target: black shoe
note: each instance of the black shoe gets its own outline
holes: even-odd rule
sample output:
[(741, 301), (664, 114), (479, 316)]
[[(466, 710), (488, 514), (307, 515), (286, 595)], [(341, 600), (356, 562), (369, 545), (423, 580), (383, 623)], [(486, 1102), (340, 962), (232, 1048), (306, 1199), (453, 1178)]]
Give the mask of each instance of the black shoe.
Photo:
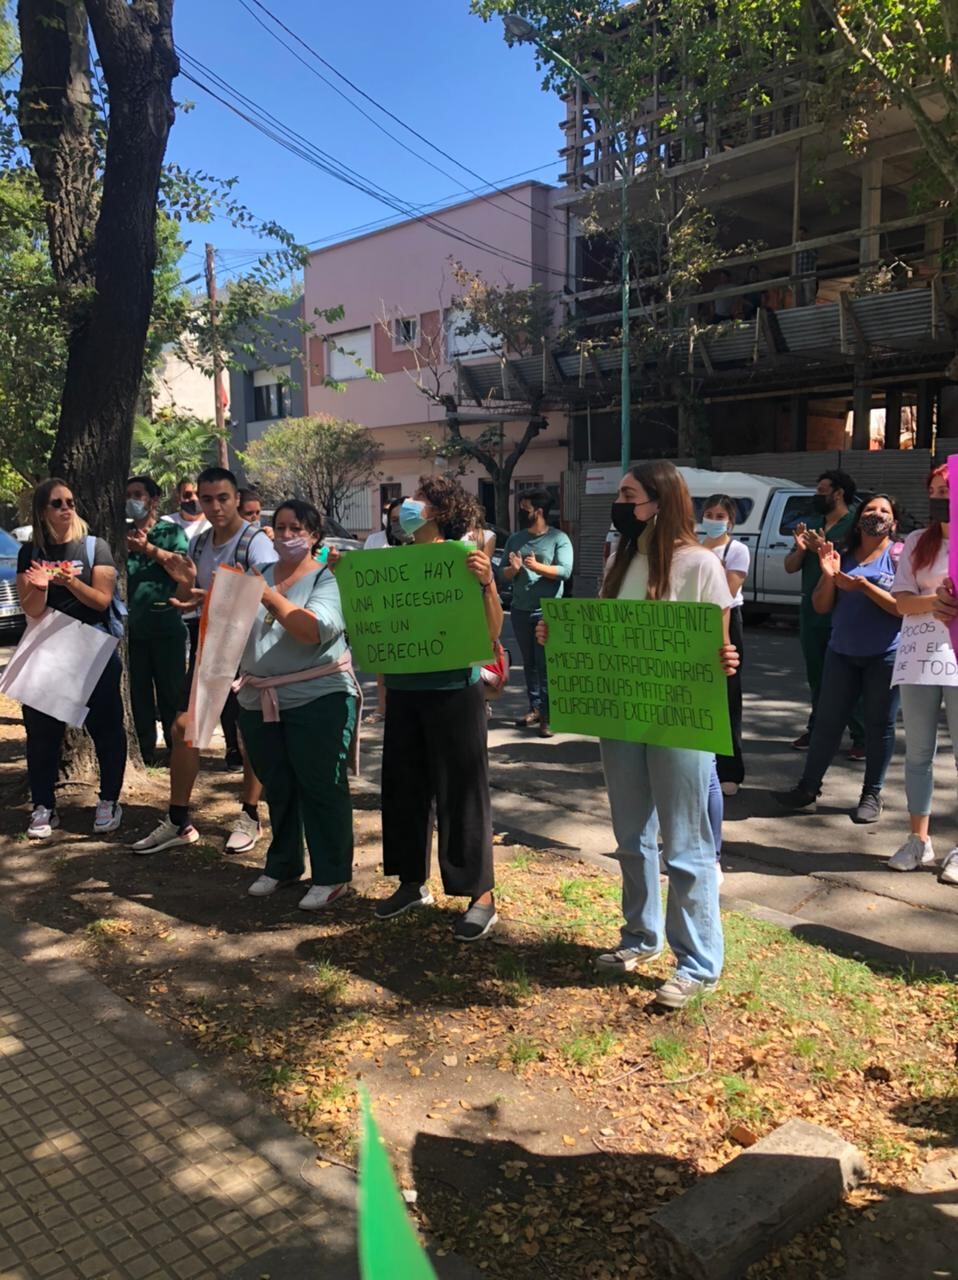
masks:
[(413, 883), (400, 884), (398, 889), (389, 897), (378, 904), (375, 910), (376, 917), (381, 920), (390, 919), (414, 908), (433, 904), (434, 899), (426, 886)]
[(224, 771), (235, 771), (242, 770), (243, 766), (243, 756), (239, 750), (231, 750), (226, 753), (224, 764)]
[(515, 725), (516, 728), (530, 728), (539, 724), (540, 720), (540, 713), (536, 710), (530, 710), (526, 715), (516, 720)]
[(797, 739), (790, 743), (791, 749), (798, 751), (807, 751), (810, 743), (810, 734), (806, 731), (800, 735)]
[(487, 935), (498, 921), (495, 905), (492, 903), (486, 906), (474, 904), (458, 919), (453, 930), (453, 936), (457, 941), (466, 942), (478, 941)]
[(864, 790), (857, 806), (850, 814), (852, 822), (858, 824), (869, 824), (876, 823), (880, 818), (883, 808), (883, 802), (879, 792)]
[(776, 802), (786, 809), (794, 810), (813, 811), (817, 808), (818, 793), (810, 791), (799, 785), (788, 791), (777, 791), (772, 793)]

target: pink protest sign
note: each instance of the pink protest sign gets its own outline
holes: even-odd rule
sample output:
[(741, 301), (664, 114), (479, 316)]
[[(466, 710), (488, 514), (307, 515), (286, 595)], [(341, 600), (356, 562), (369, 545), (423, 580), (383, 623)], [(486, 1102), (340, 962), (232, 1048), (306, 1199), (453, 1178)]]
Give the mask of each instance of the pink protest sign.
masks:
[[(958, 455), (951, 455), (948, 459), (948, 470), (950, 517), (950, 532), (954, 531), (949, 538), (949, 575), (954, 585), (958, 585), (958, 522), (958, 462)], [(949, 624), (949, 633), (954, 651), (958, 655), (958, 619)]]

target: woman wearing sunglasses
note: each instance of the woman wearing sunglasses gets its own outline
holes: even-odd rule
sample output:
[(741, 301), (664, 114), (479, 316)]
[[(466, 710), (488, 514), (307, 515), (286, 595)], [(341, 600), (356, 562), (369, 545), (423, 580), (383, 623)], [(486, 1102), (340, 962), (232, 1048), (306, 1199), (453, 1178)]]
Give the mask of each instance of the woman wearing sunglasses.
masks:
[[(72, 491), (61, 479), (49, 479), (36, 488), (32, 504), (32, 539), (20, 549), (17, 568), (17, 587), (24, 612), (30, 619), (39, 619), (50, 608), (91, 626), (104, 627), (116, 584), (116, 568), (110, 548), (103, 539), (89, 537), (86, 523), (79, 517)], [(121, 663), (114, 651), (91, 696), (85, 725), (94, 743), (100, 774), (100, 796), (93, 825), (97, 835), (117, 830), (123, 813), (118, 801), (126, 765), (126, 744), (120, 688)], [(54, 795), (65, 723), (24, 705), (23, 714), (27, 740), (27, 763), (33, 810), (27, 836), (45, 840), (59, 824)]]

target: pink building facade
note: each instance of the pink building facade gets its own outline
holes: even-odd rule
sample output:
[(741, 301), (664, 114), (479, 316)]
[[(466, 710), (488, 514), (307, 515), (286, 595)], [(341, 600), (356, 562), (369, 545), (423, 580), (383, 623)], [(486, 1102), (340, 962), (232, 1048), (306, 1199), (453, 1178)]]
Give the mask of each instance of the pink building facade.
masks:
[[(448, 469), (448, 463), (423, 458), (423, 437), (445, 438), (445, 410), (419, 390), (418, 381), (456, 395), (460, 378), (455, 368), (497, 359), (489, 337), (457, 334), (463, 320), (450, 306), (460, 289), (451, 273), (452, 258), (491, 284), (540, 285), (544, 291), (561, 293), (566, 276), (565, 214), (553, 207), (557, 190), (531, 181), (447, 208), (420, 220), (409, 221), (313, 252), (305, 272), (305, 317), (317, 336), (309, 338), (304, 381), (307, 413), (327, 413), (368, 427), (383, 447), (379, 481), (354, 496), (347, 521), (354, 532), (377, 527), (383, 499), (413, 492), (418, 476), (432, 469)], [(566, 413), (553, 413), (516, 468), (509, 508), (513, 525), (518, 493), (536, 484), (558, 487), (568, 459)], [(462, 483), (492, 511), (491, 480), (482, 466), (470, 465)], [(504, 452), (522, 435), (528, 418), (501, 418), (486, 408), (492, 422), (501, 424)], [(315, 312), (340, 304), (345, 311), (342, 321), (326, 324)], [(346, 386), (341, 393), (322, 385), (327, 374)], [(463, 417), (478, 414), (463, 395)], [(478, 435), (483, 425), (466, 425), (465, 435)], [(369, 379), (364, 370), (374, 370), (379, 379)]]

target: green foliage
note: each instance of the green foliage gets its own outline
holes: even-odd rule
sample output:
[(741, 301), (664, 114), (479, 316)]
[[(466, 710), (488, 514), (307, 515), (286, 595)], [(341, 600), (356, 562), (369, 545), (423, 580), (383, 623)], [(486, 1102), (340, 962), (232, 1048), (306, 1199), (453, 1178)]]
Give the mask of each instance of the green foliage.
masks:
[(311, 501), (322, 512), (339, 520), (342, 516), (346, 500), (352, 490), (370, 483), (376, 477), (382, 447), (363, 426), (326, 415), (282, 420), (271, 427), (240, 456), (252, 480), (275, 502), (292, 495)]
[(169, 493), (182, 477), (196, 475), (201, 469), (215, 461), (218, 437), (214, 423), (167, 410), (159, 412), (153, 421), (139, 417), (134, 424), (131, 474), (141, 473), (150, 475), (165, 492)]
[(463, 321), (455, 330), (460, 336), (475, 336), (484, 331), (494, 338), (504, 355), (523, 356), (540, 350), (554, 328), (553, 318), (557, 294), (546, 292), (539, 283), (522, 288), (510, 284), (496, 285), (487, 283), (480, 274), (469, 270), (456, 260), (451, 260), (452, 275), (462, 291), (451, 302), (452, 307), (463, 312)]

